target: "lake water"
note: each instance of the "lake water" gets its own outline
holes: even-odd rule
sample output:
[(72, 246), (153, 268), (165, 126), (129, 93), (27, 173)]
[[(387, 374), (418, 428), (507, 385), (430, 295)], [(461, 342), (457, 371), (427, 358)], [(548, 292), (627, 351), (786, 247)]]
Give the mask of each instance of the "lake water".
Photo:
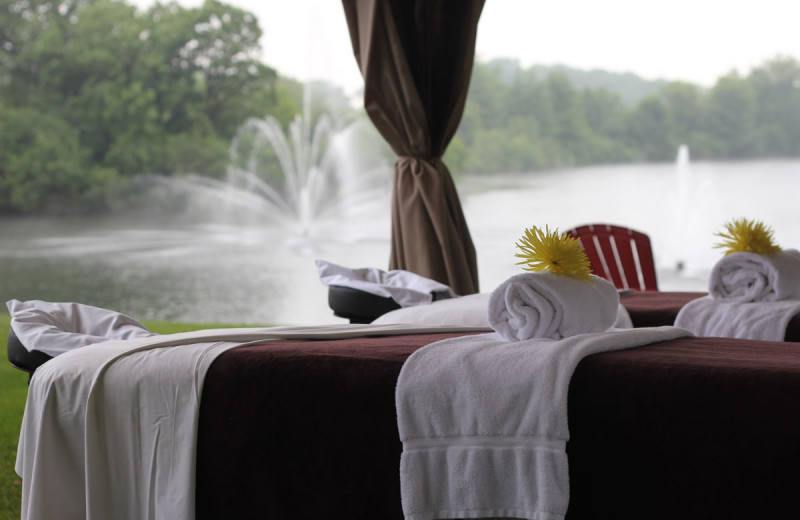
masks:
[[(231, 226), (216, 222), (210, 207), (206, 216), (119, 218), (0, 219), (0, 299), (74, 301), (117, 310), (141, 319), (253, 324), (316, 324), (344, 322), (333, 316), (327, 304), (327, 289), (319, 282), (314, 260), (319, 258), (350, 267), (388, 267), (390, 222), (388, 201), (371, 213), (317, 227), (308, 242), (288, 235), (279, 226)], [(796, 199), (800, 193), (800, 160), (723, 163), (694, 163), (685, 168), (673, 164), (605, 166), (521, 175), (504, 175), (456, 181), (477, 252), (481, 290), (487, 293), (511, 275), (522, 272), (515, 262), (515, 244), (526, 227), (547, 225), (564, 230), (577, 225), (594, 222), (614, 223), (635, 228), (650, 234), (658, 269), (659, 285), (662, 290), (705, 290), (710, 267), (721, 257), (714, 235), (727, 221), (739, 217), (761, 220), (775, 230), (775, 238), (784, 249), (800, 247), (800, 222)], [(680, 262), (685, 267), (679, 273), (675, 267)]]

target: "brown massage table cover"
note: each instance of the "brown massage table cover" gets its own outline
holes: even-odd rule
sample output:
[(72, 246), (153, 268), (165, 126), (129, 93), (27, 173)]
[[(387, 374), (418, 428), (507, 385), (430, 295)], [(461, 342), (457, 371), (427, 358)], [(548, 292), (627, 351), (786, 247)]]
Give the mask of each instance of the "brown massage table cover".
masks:
[[(638, 348), (589, 356), (577, 366), (569, 391), (570, 441), (568, 445), (571, 491), (568, 519), (685, 519), (790, 518), (797, 514), (800, 483), (800, 350), (795, 344), (714, 338), (684, 338)], [(217, 358), (207, 374), (200, 410), (197, 470), (197, 519), (240, 518), (283, 519), (294, 518), (403, 519), (400, 501), (399, 462), (402, 446), (398, 438), (394, 398), (397, 377), (406, 358), (416, 349), (454, 333), (320, 341), (279, 341), (229, 350)]]

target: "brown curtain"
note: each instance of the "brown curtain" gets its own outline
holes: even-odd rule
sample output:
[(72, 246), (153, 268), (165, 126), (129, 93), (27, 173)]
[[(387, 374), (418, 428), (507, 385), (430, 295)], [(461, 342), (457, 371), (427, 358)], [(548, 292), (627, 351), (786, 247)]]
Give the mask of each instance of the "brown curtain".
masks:
[(463, 112), (472, 71), (477, 25), (485, 0), (342, 0), (355, 55), (365, 81), (364, 106), (370, 118), (398, 156), (395, 168), (392, 201), (392, 243), (390, 268), (408, 270), (449, 285), (461, 296), (479, 291), (475, 250), (451, 175), (441, 158), (457, 128)]

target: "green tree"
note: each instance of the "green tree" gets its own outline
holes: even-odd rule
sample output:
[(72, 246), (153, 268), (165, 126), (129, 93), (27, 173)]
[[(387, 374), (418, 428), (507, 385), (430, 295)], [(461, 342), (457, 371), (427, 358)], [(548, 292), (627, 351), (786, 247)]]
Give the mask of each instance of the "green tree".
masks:
[(535, 68), (522, 69), (515, 60), (494, 60), (486, 64), (476, 62), (470, 92), (458, 135), (465, 147), (464, 159), (460, 164), (469, 171), (486, 173), (513, 171), (528, 171), (555, 167), (627, 160), (631, 155), (622, 140), (625, 133), (627, 109), (618, 96), (600, 89), (576, 91), (562, 70), (551, 71), (545, 78), (539, 78)]
[(171, 16), (176, 19), (171, 23), (183, 29), (179, 33), (184, 37), (180, 48), (168, 56), (171, 67), (183, 71), (196, 80), (195, 86), (200, 92), (203, 105), (203, 111), (219, 135), (227, 139), (232, 137), (241, 123), (249, 116), (258, 115), (250, 96), (270, 86), (276, 75), (274, 71), (259, 61), (261, 30), (254, 15), (248, 12), (214, 0), (207, 0), (199, 9), (175, 10), (173, 3), (165, 6), (158, 5), (148, 13), (153, 24), (159, 26)]
[(558, 118), (553, 106), (552, 93), (546, 80), (542, 80), (532, 69), (518, 71), (506, 94), (505, 107), (506, 121), (498, 126), (507, 134), (505, 138), (509, 144), (506, 150), (499, 150), (500, 157), (512, 161), (513, 168), (505, 168), (506, 171), (530, 171), (568, 162), (562, 144), (558, 139)]
[(755, 92), (756, 102), (756, 118), (758, 147), (762, 154), (771, 157), (784, 157), (797, 156), (800, 151), (800, 64), (796, 59), (778, 57), (765, 63), (752, 71), (748, 79)]
[(590, 151), (589, 162), (598, 163), (627, 162), (633, 157), (633, 153), (625, 144), (625, 138), (626, 126), (629, 110), (619, 96), (607, 90), (594, 88), (583, 90), (581, 98), (582, 111), (587, 124), (591, 132)]
[(656, 95), (650, 95), (639, 102), (630, 117), (628, 124), (628, 140), (635, 154), (635, 158), (642, 161), (667, 161), (673, 159), (677, 146), (672, 138), (673, 132), (670, 124), (671, 122), (666, 108), (660, 97)]
[(706, 119), (706, 129), (714, 157), (725, 159), (736, 159), (753, 157), (758, 155), (758, 147), (756, 127), (756, 96), (751, 84), (734, 72), (719, 79), (711, 91), (707, 106)]
[(546, 82), (548, 95), (552, 109), (552, 122), (543, 128), (547, 135), (551, 136), (559, 145), (562, 152), (556, 163), (557, 166), (568, 166), (584, 164), (591, 159), (591, 150), (586, 145), (590, 142), (591, 131), (584, 117), (579, 92), (573, 88), (566, 75), (562, 72), (558, 71), (549, 73)]
[[(274, 88), (276, 73), (258, 60), (261, 31), (253, 14), (212, 0), (208, 0), (199, 8), (186, 9), (175, 3), (157, 4), (143, 13), (123, 2), (107, 0), (28, 1), (4, 4), (0, 10), (0, 79), (0, 96), (11, 106), (27, 107), (62, 119), (78, 133), (78, 145), (94, 168), (85, 168), (84, 175), (95, 183), (114, 178), (115, 172), (128, 177), (143, 173), (171, 174), (190, 171), (210, 175), (223, 175), (227, 161), (227, 148), (232, 136), (248, 116), (266, 116), (271, 105), (283, 103)], [(82, 188), (96, 194), (98, 187), (84, 183)]]
[(500, 127), (504, 122), (508, 113), (506, 106), (508, 99), (508, 84), (503, 82), (496, 69), (490, 65), (476, 63), (473, 68), (467, 104), (459, 128), (462, 139), (468, 147), (476, 144), (474, 139), (479, 129)]
[(40, 112), (32, 108), (10, 108), (0, 106), (0, 213), (29, 213), (39, 210), (54, 213), (76, 210), (84, 202), (98, 202), (93, 200), (86, 200), (91, 193), (86, 184), (89, 177), (85, 174), (87, 167), (85, 156), (80, 147), (77, 133), (64, 121), (57, 116)]
[(708, 138), (704, 132), (704, 114), (706, 110), (706, 93), (696, 85), (684, 82), (670, 82), (663, 85), (659, 93), (669, 116), (672, 134), (670, 138), (672, 144), (677, 145), (684, 144), (688, 145), (694, 158), (712, 158), (712, 153)]

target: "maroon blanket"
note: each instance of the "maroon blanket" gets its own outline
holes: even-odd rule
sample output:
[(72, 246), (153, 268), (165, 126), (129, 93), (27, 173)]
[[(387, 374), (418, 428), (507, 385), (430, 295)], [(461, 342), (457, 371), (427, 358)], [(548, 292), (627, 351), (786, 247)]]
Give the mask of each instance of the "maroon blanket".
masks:
[(706, 295), (708, 293), (696, 292), (688, 292), (635, 291), (621, 294), (620, 301), (628, 312), (635, 327), (647, 327), (669, 325), (673, 325), (676, 317), (681, 308), (690, 301)]
[[(590, 356), (578, 365), (570, 387), (569, 418), (571, 437), (568, 448), (572, 493), (568, 519), (689, 519), (784, 518), (797, 509), (795, 496), (800, 483), (800, 415), (796, 411), (800, 396), (800, 350), (793, 344), (710, 338), (685, 338), (633, 349)], [(451, 335), (411, 335), (391, 337), (317, 341), (283, 341), (233, 349), (221, 355), (209, 369), (202, 397), (198, 440), (197, 519), (240, 518), (282, 519), (293, 518), (402, 519), (398, 472), (401, 447), (397, 431), (394, 398), (396, 380), (404, 361), (416, 348)]]

